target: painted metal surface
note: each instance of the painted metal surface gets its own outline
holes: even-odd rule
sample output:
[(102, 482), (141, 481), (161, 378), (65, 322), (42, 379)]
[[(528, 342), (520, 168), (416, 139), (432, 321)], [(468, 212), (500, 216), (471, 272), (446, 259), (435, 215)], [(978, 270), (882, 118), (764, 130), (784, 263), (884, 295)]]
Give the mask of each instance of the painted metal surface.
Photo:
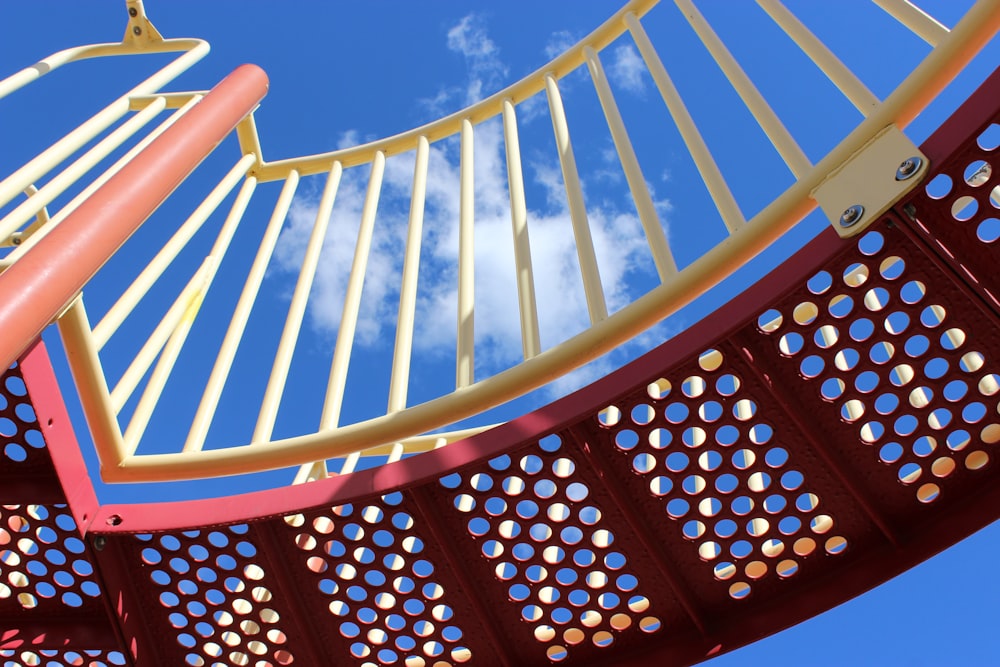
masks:
[[(95, 664), (176, 665), (403, 665), (688, 664), (780, 630), (858, 594), (930, 556), (1000, 516), (999, 453), (1000, 342), (995, 274), (988, 270), (996, 239), (994, 161), (1000, 139), (1000, 72), (921, 148), (931, 161), (929, 185), (889, 212), (865, 236), (846, 242), (829, 229), (746, 293), (641, 359), (561, 401), (467, 440), (384, 466), (281, 490), (183, 503), (97, 507), (82, 478), (79, 452), (67, 432), (42, 347), (36, 347), (5, 378), (3, 479), (21, 479), (3, 511), (0, 605), (3, 626), (20, 630), (0, 636), (0, 655), (11, 665), (91, 664), (59, 658), (67, 651), (103, 650)], [(78, 590), (91, 625), (47, 634), (32, 628), (65, 628), (67, 592)], [(65, 567), (46, 550), (78, 550), (72, 585), (59, 584)], [(933, 189), (941, 172), (952, 180), (946, 195)], [(25, 649), (29, 633), (47, 640)]]
[[(850, 232), (864, 227), (913, 180), (875, 203), (850, 197), (858, 182), (840, 188), (836, 174), (863, 172), (860, 183), (876, 183), (854, 158), (889, 154), (873, 142), (892, 126), (905, 127), (976, 54), (1000, 26), (1000, 1), (978, 0), (950, 31), (902, 2), (881, 2), (903, 25), (937, 45), (881, 103), (777, 0), (760, 0), (760, 5), (817, 66), (867, 117), (816, 165), (810, 165), (779, 119), (690, 0), (675, 1), (781, 153), (800, 179), (748, 221), (706, 146), (695, 123), (640, 22), (656, 0), (632, 0), (583, 40), (522, 80), (461, 111), (396, 136), (332, 152), (265, 163), (251, 114), (235, 128), (243, 154), (240, 168), (219, 182), (220, 193), (245, 173), (245, 184), (282, 179), (293, 189), (300, 176), (370, 164), (380, 174), (382, 161), (448, 137), (466, 136), (460, 189), (468, 195), (477, 176), (471, 166), (472, 138), (480, 122), (503, 115), (506, 147), (519, 149), (515, 105), (544, 90), (553, 108), (554, 132), (569, 189), (567, 194), (593, 326), (554, 346), (541, 349), (533, 292), (547, 276), (532, 274), (527, 252), (528, 225), (518, 198), (520, 166), (508, 164), (513, 229), (516, 238), (523, 361), (492, 376), (474, 375), (473, 227), (471, 197), (462, 198), (461, 307), (457, 320), (456, 391), (410, 405), (401, 384), (409, 371), (413, 309), (400, 300), (399, 336), (387, 412), (361, 422), (340, 416), (340, 404), (353, 354), (354, 322), (358, 311), (368, 242), (359, 242), (328, 382), (328, 396), (318, 423), (304, 419), (279, 440), (271, 436), (276, 417), (290, 406), (284, 384), (292, 357), (303, 354), (297, 335), (309, 306), (297, 298), (277, 350), (263, 344), (241, 346), (258, 290), (250, 288), (271, 257), (271, 236), (264, 235), (251, 275), (231, 278), (248, 286), (240, 296), (221, 349), (207, 349), (208, 336), (186, 336), (202, 296), (217, 297), (224, 279), (212, 284), (219, 258), (189, 235), (211, 211), (199, 208), (95, 327), (93, 337), (78, 307), (63, 312), (62, 325), (83, 402), (108, 482), (153, 481), (234, 474), (304, 463), (304, 470), (319, 470), (326, 459), (348, 457), (399, 445), (407, 453), (435, 447), (437, 439), (424, 436), (521, 396), (630, 340), (708, 290), (775, 241), (812, 210), (836, 181), (836, 197), (825, 207), (835, 225), (846, 209), (860, 212)], [(604, 75), (600, 51), (620, 38), (630, 39), (638, 49), (730, 233), (677, 273), (651, 200), (612, 91)], [(581, 190), (566, 116), (559, 95), (559, 79), (587, 65), (662, 283), (611, 314), (606, 307)], [(62, 52), (1, 82), (4, 94), (32, 81), (44, 69), (85, 57), (190, 48), (189, 52), (117, 101), (0, 184), (0, 200), (13, 197), (130, 110), (140, 112), (115, 131), (131, 130), (164, 108), (198, 109), (200, 92), (157, 93), (157, 89), (208, 48), (198, 40), (161, 40), (138, 2), (130, 2), (128, 31), (122, 45), (100, 45)], [(227, 442), (228, 448), (202, 448), (210, 426), (232, 434), (231, 424), (212, 421), (233, 364), (265, 369), (261, 357), (275, 360), (253, 438)], [(148, 420), (171, 409), (164, 397), (184, 382), (183, 361), (171, 375), (182, 348), (217, 357), (184, 445), (166, 454), (143, 435)], [(135, 358), (109, 399), (100, 351), (154, 282), (181, 294)], [(92, 205), (91, 189), (139, 159), (138, 145), (0, 262), (0, 266), (24, 264), (19, 271), (37, 277), (55, 262), (23, 262), (84, 200)], [(0, 223), (0, 237), (23, 239), (28, 230), (14, 231), (95, 160), (98, 151), (56, 176)], [(187, 288), (164, 273), (182, 251), (212, 255)], [(380, 192), (381, 178), (372, 180), (364, 226), (370, 236)], [(117, 416), (133, 390), (142, 392), (141, 404), (126, 426)], [(36, 306), (41, 302), (14, 285), (4, 303)], [(422, 216), (424, 187), (421, 176), (414, 181), (412, 220)], [(313, 238), (322, 238), (327, 216), (319, 216)], [(277, 206), (274, 225), (281, 226), (287, 207)], [(140, 142), (152, 141), (176, 115)], [(312, 270), (302, 271), (303, 295)], [(122, 352), (117, 341), (103, 358)], [(141, 381), (162, 351), (148, 382)], [(309, 256), (313, 267), (329, 258)], [(40, 290), (54, 299), (57, 290)]]

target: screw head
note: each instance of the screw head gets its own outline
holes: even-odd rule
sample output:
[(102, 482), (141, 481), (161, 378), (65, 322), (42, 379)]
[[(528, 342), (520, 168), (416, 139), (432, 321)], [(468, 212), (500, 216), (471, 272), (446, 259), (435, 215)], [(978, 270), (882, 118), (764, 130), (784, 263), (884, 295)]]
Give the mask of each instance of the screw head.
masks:
[(142, 31), (141, 27), (137, 26), (133, 27), (133, 32), (136, 36), (141, 35)]
[(899, 166), (896, 173), (896, 180), (898, 181), (907, 180), (917, 173), (923, 163), (922, 157), (914, 156), (902, 162)]
[(96, 550), (100, 551), (104, 549), (107, 543), (106, 537), (102, 535), (94, 536), (93, 545)]
[(130, 7), (128, 10), (129, 16), (133, 17), (137, 16), (138, 12), (138, 10), (134, 7)]
[(850, 207), (844, 211), (840, 219), (841, 226), (846, 227), (852, 226), (862, 218), (864, 211), (864, 207), (858, 204), (857, 204)]

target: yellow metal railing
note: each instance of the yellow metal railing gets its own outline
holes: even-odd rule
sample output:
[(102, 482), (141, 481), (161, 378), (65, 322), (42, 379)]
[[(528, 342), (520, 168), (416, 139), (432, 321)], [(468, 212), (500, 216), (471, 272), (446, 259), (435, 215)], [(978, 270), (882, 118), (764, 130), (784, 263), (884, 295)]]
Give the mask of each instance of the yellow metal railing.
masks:
[[(834, 188), (835, 175), (893, 126), (904, 128), (955, 76), (1000, 28), (1000, 1), (978, 0), (950, 31), (905, 0), (874, 0), (934, 48), (882, 102), (778, 0), (758, 0), (758, 4), (865, 118), (824, 157), (813, 165), (724, 43), (690, 0), (675, 0), (679, 9), (796, 179), (794, 184), (748, 220), (642, 24), (656, 0), (632, 0), (590, 35), (533, 74), (463, 110), (396, 136), (330, 152), (269, 162), (263, 160), (252, 115), (236, 129), (243, 154), (92, 329), (80, 299), (58, 320), (108, 481), (142, 481), (205, 477), (300, 465), (299, 481), (325, 475), (324, 460), (346, 456), (340, 472), (352, 470), (361, 452), (397, 458), (441, 445), (482, 429), (427, 434), (521, 396), (623, 344), (704, 293), (766, 248), (816, 207), (816, 190)], [(85, 47), (61, 53), (0, 83), (0, 97), (27, 83), (43, 70), (83, 57), (180, 49), (183, 55), (0, 183), (0, 203), (10, 201), (132, 109), (133, 116), (0, 220), (0, 237), (24, 239), (3, 261), (16, 262), (46, 233), (159, 133), (197, 103), (202, 93), (161, 93), (160, 88), (208, 50), (202, 41), (146, 39), (141, 43)], [(641, 56), (724, 223), (729, 236), (679, 271), (601, 59), (601, 52), (618, 39), (630, 39)], [(583, 67), (589, 73), (661, 284), (609, 315), (559, 81)], [(520, 104), (542, 93), (547, 100), (591, 326), (560, 344), (542, 349), (535, 282), (545, 278), (532, 265), (517, 113)], [(454, 392), (410, 406), (408, 400), (430, 145), (454, 136), (459, 147), (456, 355)], [(345, 394), (387, 158), (413, 151), (415, 160), (386, 414), (363, 421), (342, 423)], [(503, 129), (523, 361), (488, 378), (475, 377), (474, 138), (477, 125), (495, 119)], [(318, 430), (294, 437), (274, 439), (275, 425), (285, 391), (343, 174), (356, 166), (370, 170)], [(185, 440), (171, 453), (143, 453), (142, 438), (195, 319), (259, 183), (281, 182), (280, 191), (231, 314)], [(270, 367), (260, 410), (245, 417), (256, 423), (248, 443), (224, 448), (205, 448), (209, 433), (301, 179), (322, 173), (327, 178), (276, 349), (253, 351), (259, 368)], [(206, 222), (239, 184), (238, 194), (199, 267), (176, 290), (174, 300), (109, 392), (99, 355)], [(32, 234), (25, 233), (50, 202), (165, 109), (179, 109)], [(123, 431), (117, 417), (131, 401), (135, 406)], [(876, 213), (868, 213), (850, 232), (863, 228)]]

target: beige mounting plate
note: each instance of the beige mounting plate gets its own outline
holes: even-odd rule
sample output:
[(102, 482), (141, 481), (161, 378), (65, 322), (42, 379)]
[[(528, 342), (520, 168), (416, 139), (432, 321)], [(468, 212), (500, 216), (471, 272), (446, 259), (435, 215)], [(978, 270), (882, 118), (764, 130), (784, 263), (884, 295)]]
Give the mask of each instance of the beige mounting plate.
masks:
[[(920, 182), (928, 167), (928, 160), (908, 137), (893, 124), (883, 130), (830, 174), (810, 194), (817, 201), (841, 237), (849, 238), (862, 232), (894, 204)], [(896, 177), (902, 163), (913, 158), (919, 158), (920, 165), (902, 180)], [(849, 225), (843, 222), (845, 214), (855, 206), (864, 208)]]

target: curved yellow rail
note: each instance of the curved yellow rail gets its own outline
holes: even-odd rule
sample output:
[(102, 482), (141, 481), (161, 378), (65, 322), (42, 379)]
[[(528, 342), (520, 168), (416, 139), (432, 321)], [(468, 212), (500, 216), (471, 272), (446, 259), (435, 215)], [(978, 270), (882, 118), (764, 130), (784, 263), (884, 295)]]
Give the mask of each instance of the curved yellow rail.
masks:
[[(880, 2), (936, 47), (884, 102), (880, 102), (776, 0), (757, 2), (867, 117), (815, 166), (810, 163), (690, 0), (675, 1), (795, 176), (797, 182), (751, 219), (746, 221), (639, 21), (657, 0), (632, 0), (582, 41), (533, 74), (463, 110), (396, 136), (336, 151), (270, 162), (263, 161), (251, 115), (237, 130), (246, 157), (159, 253), (137, 285), (93, 331), (79, 302), (62, 318), (61, 327), (81, 393), (90, 395), (88, 414), (102, 460), (107, 481), (151, 481), (235, 474), (300, 464), (367, 451), (394, 457), (440, 445), (469, 432), (421, 436), (523, 395), (618, 347), (687, 304), (737, 270), (811, 212), (847, 163), (851, 164), (892, 127), (904, 128), (1000, 29), (1000, 0), (979, 0), (950, 32), (912, 17), (908, 3)], [(397, 339), (397, 357), (404, 359), (394, 370), (389, 413), (363, 422), (339, 425), (340, 406), (384, 164), (388, 156), (417, 151), (409, 234), (419, 240), (428, 145), (448, 137), (461, 137), (461, 229), (471, 229), (471, 127), (492, 118), (503, 118), (513, 225), (525, 225), (516, 118), (517, 104), (543, 91), (548, 97), (591, 319), (591, 327), (551, 349), (540, 350), (531, 283), (519, 283), (524, 361), (509, 369), (478, 381), (472, 375), (472, 338), (459, 326), (456, 391), (407, 408), (405, 392), (409, 341)], [(136, 385), (107, 389), (98, 351), (228, 192), (243, 177), (244, 186), (230, 217), (236, 225), (257, 182), (281, 181), (285, 184), (234, 316), (184, 451), (166, 454), (135, 454), (142, 427), (128, 428), (123, 438), (116, 416)], [(674, 119), (730, 235), (693, 263), (677, 271), (606, 79), (598, 54), (626, 32), (630, 33)], [(662, 283), (616, 313), (607, 315), (557, 81), (583, 65), (588, 66)], [(301, 176), (328, 173), (321, 211), (293, 303), (274, 365), (252, 444), (202, 451), (203, 442), (264, 273)], [(371, 174), (359, 239), (320, 432), (272, 441), (271, 433), (324, 233), (343, 170), (370, 164)], [(170, 374), (167, 350), (184, 344), (179, 324), (194, 315), (214, 275), (215, 262), (229, 243), (223, 238), (180, 295), (129, 376), (138, 383), (160, 354), (154, 374)], [(135, 109), (156, 102), (158, 86), (142, 84), (123, 99)], [(463, 242), (458, 265), (459, 281), (470, 281), (472, 248)], [(159, 393), (145, 394), (132, 422), (146, 423)], [(160, 107), (197, 103), (197, 95), (161, 96)], [(415, 291), (415, 275), (408, 249), (403, 294)], [(412, 332), (412, 304), (401, 302), (399, 323)], [(520, 275), (531, 274), (527, 251), (515, 249)], [(93, 54), (118, 53), (111, 44), (81, 50)], [(26, 84), (28, 73), (1, 88)], [(199, 44), (183, 57), (201, 57)]]

